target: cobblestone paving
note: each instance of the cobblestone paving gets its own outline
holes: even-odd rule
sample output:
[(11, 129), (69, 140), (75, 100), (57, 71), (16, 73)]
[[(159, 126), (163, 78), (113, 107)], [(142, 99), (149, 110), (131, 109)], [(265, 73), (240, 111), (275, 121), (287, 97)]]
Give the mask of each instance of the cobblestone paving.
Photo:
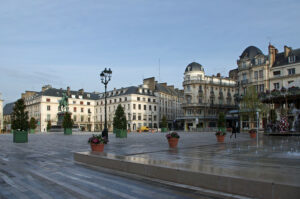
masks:
[[(33, 198), (125, 198), (133, 199), (138, 198), (197, 198), (211, 198), (194, 191), (176, 188), (148, 181), (144, 179), (128, 178), (101, 171), (91, 169), (73, 163), (73, 152), (90, 150), (87, 140), (91, 133), (77, 133), (68, 137), (58, 133), (53, 134), (29, 134), (29, 143), (21, 144), (12, 143), (12, 135), (8, 134), (0, 135), (0, 198), (18, 198), (22, 199)], [(162, 151), (168, 148), (163, 133), (144, 133), (140, 134), (134, 133), (130, 133), (127, 139), (117, 139), (110, 133), (110, 143), (105, 146), (105, 151), (113, 152), (125, 155), (128, 154), (137, 154), (147, 152)], [(216, 142), (215, 137), (212, 133), (181, 133), (182, 138), (180, 142), (180, 147), (188, 147), (212, 144)]]

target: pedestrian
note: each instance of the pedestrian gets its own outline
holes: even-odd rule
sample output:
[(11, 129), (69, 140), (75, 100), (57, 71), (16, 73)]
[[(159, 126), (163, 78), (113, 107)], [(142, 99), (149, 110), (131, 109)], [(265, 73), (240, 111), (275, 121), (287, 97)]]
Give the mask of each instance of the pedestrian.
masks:
[(236, 139), (236, 135), (237, 131), (235, 125), (236, 124), (233, 124), (232, 129), (232, 133), (230, 137), (230, 139), (233, 135), (233, 133)]

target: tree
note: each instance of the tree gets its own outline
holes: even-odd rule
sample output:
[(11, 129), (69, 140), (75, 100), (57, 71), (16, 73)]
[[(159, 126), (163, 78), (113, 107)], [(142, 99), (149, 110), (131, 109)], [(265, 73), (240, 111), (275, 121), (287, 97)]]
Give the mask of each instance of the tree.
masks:
[(71, 113), (67, 112), (65, 112), (63, 120), (63, 124), (62, 124), (64, 129), (71, 128), (73, 127), (73, 120), (71, 118)]
[(113, 125), (115, 129), (126, 130), (127, 128), (127, 122), (123, 107), (119, 104), (116, 110), (115, 115), (113, 121)]
[(36, 129), (37, 125), (36, 126), (36, 121), (34, 117), (31, 117), (29, 124), (30, 129)]
[(51, 128), (51, 122), (52, 121), (48, 120), (47, 125), (47, 130), (48, 132)]
[(162, 128), (167, 128), (168, 123), (167, 125), (167, 119), (165, 115), (163, 115), (161, 125)]
[(218, 128), (225, 128), (225, 114), (222, 112), (220, 112), (218, 116)]
[(12, 126), (11, 126), (13, 130), (27, 131), (29, 127), (28, 118), (28, 113), (29, 112), (25, 111), (26, 106), (23, 99), (19, 99), (15, 104), (13, 110), (12, 117), (11, 115), (12, 121)]
[(254, 86), (249, 86), (246, 93), (243, 97), (241, 101), (241, 110), (242, 114), (250, 116), (249, 117), (250, 122), (255, 121), (256, 116), (256, 112), (259, 112), (261, 116), (262, 114), (267, 112), (268, 111), (268, 107), (260, 101), (256, 90)]
[(275, 124), (277, 119), (277, 115), (274, 109), (271, 109), (270, 112), (270, 121), (274, 124)]

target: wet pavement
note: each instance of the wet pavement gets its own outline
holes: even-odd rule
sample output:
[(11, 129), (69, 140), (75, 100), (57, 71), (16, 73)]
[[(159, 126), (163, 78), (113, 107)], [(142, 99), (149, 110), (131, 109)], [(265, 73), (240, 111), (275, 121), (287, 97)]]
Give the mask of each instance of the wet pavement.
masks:
[[(193, 190), (182, 189), (177, 187), (165, 185), (160, 183), (147, 180), (143, 178), (123, 176), (113, 172), (97, 170), (73, 163), (73, 153), (79, 151), (88, 151), (91, 147), (86, 143), (91, 133), (78, 133), (74, 135), (67, 136), (57, 133), (51, 134), (37, 134), (29, 135), (29, 143), (17, 144), (12, 142), (12, 135), (8, 134), (0, 134), (0, 198), (69, 198), (127, 198), (131, 199), (140, 198), (196, 198), (211, 199), (216, 197), (207, 196), (200, 192)], [(126, 139), (117, 139), (110, 133), (110, 142), (105, 148), (106, 151), (123, 154), (137, 154), (145, 152), (161, 151), (167, 149), (165, 142), (164, 134), (132, 134)], [(186, 139), (191, 138), (191, 146), (205, 143), (204, 138), (208, 136), (214, 138), (208, 142), (215, 142), (215, 137), (210, 135), (189, 134), (181, 136)], [(182, 142), (181, 146), (189, 146), (188, 142)], [(201, 138), (197, 142), (196, 138)]]
[[(183, 190), (169, 186), (158, 184), (142, 179), (133, 179), (85, 167), (74, 163), (73, 158), (73, 152), (90, 151), (90, 146), (86, 143), (91, 133), (79, 133), (69, 136), (65, 136), (59, 133), (50, 134), (35, 134), (29, 136), (29, 143), (23, 144), (16, 144), (12, 142), (12, 135), (0, 135), (0, 198), (213, 198), (194, 191)], [(250, 139), (248, 134), (238, 134), (236, 139), (229, 139), (228, 134), (224, 143), (217, 143), (214, 133), (191, 133), (179, 132), (181, 137), (177, 149), (170, 150), (164, 133), (130, 133), (126, 139), (117, 139), (110, 133), (110, 142), (105, 147), (105, 154), (116, 155), (128, 160), (150, 164), (154, 161), (166, 167), (173, 167), (204, 172), (221, 175), (237, 176), (245, 178), (275, 181), (298, 185), (300, 184), (300, 137), (268, 137), (260, 136), (258, 148), (256, 146), (256, 139)]]

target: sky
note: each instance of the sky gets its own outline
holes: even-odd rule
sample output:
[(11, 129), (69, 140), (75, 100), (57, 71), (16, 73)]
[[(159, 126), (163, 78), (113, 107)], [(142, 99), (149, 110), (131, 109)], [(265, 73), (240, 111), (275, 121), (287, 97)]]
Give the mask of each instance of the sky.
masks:
[(212, 75), (219, 72), (224, 76), (228, 76), (229, 70), (236, 68), (236, 62), (245, 48), (251, 45), (258, 46), (266, 55), (269, 41), (282, 53), (284, 44), (293, 48), (300, 48), (300, 28), (299, 24), (300, 14), (300, 0), (253, 0), (249, 1), (239, 0), (133, 0), (0, 0), (0, 90), (4, 104), (17, 100), (25, 90), (40, 91), (42, 86), (48, 84), (55, 88), (65, 88), (70, 85), (72, 91), (82, 89), (89, 92), (103, 92), (104, 88), (99, 75), (105, 67), (109, 68), (113, 71), (111, 80), (108, 85), (108, 89), (118, 88), (142, 84), (143, 78), (154, 77), (160, 82), (165, 82), (178, 88), (182, 89), (183, 74), (187, 65), (194, 61), (200, 63), (204, 68), (206, 75)]

